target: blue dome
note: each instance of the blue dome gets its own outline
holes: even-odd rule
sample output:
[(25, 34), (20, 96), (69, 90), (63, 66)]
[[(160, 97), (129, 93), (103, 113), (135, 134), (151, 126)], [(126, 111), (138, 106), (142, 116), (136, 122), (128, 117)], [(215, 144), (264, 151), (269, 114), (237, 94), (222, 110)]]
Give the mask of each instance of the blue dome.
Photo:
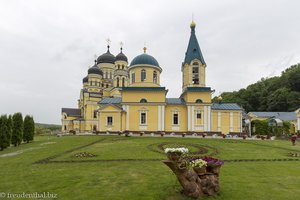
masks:
[(160, 67), (159, 64), (156, 59), (152, 56), (145, 53), (140, 55), (139, 55), (134, 58), (131, 63), (130, 66), (144, 64), (153, 65), (159, 67)]

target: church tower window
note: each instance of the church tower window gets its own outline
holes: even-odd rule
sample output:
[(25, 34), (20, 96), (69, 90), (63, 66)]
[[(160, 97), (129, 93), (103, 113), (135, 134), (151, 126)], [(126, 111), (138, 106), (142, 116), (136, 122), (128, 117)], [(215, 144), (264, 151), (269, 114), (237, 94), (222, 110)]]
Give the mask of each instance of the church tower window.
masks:
[(157, 83), (157, 72), (155, 70), (153, 73), (153, 83)]
[(131, 75), (132, 83), (135, 83), (135, 73), (132, 73)]
[(142, 82), (146, 80), (146, 70), (144, 69), (142, 70), (141, 71), (141, 80)]
[(194, 62), (192, 68), (192, 80), (193, 84), (199, 84), (199, 67), (198, 63)]

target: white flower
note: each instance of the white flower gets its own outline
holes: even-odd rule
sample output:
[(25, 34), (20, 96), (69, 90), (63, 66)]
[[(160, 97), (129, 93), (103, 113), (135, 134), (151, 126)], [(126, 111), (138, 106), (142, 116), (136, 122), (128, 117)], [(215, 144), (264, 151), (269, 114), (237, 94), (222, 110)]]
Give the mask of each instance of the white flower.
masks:
[(191, 161), (190, 164), (192, 167), (200, 167), (200, 168), (204, 166), (207, 166), (207, 162), (201, 159), (196, 159), (198, 160)]
[(187, 148), (182, 147), (180, 148), (167, 148), (164, 150), (166, 154), (167, 153), (176, 153), (174, 152), (185, 154), (189, 152)]

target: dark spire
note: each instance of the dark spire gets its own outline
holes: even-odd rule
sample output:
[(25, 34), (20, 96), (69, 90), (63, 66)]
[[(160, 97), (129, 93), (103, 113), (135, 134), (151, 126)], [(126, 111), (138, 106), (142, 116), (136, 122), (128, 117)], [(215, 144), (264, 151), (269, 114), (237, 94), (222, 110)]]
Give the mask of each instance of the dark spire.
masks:
[(197, 38), (195, 33), (195, 29), (196, 25), (194, 21), (193, 20), (190, 26), (191, 30), (191, 33), (187, 50), (185, 55), (184, 64), (190, 64), (190, 62), (194, 59), (199, 59), (202, 64), (206, 64), (203, 57), (200, 47), (198, 43)]

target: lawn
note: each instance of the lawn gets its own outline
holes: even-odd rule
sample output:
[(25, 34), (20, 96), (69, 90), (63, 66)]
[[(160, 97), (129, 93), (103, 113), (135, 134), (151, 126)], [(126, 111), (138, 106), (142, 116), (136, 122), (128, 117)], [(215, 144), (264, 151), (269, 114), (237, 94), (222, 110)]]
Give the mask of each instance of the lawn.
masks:
[[(41, 136), (35, 138), (34, 142), (7, 149), (0, 153), (0, 193), (39, 193), (48, 192), (57, 194), (57, 199), (68, 200), (87, 199), (91, 200), (108, 199), (154, 199), (182, 200), (187, 199), (180, 194), (180, 186), (172, 172), (160, 161), (166, 158), (160, 148), (176, 146), (185, 146), (195, 155), (212, 155), (226, 161), (222, 168), (220, 177), (221, 191), (217, 197), (204, 199), (222, 199), (239, 200), (256, 199), (289, 200), (300, 199), (300, 161), (296, 158), (288, 157), (288, 152), (300, 152), (300, 146), (291, 146), (290, 141), (258, 141), (221, 139), (149, 137), (95, 136), (78, 136), (56, 137)], [(85, 158), (79, 158), (74, 155), (82, 152), (87, 152), (96, 156)]]

